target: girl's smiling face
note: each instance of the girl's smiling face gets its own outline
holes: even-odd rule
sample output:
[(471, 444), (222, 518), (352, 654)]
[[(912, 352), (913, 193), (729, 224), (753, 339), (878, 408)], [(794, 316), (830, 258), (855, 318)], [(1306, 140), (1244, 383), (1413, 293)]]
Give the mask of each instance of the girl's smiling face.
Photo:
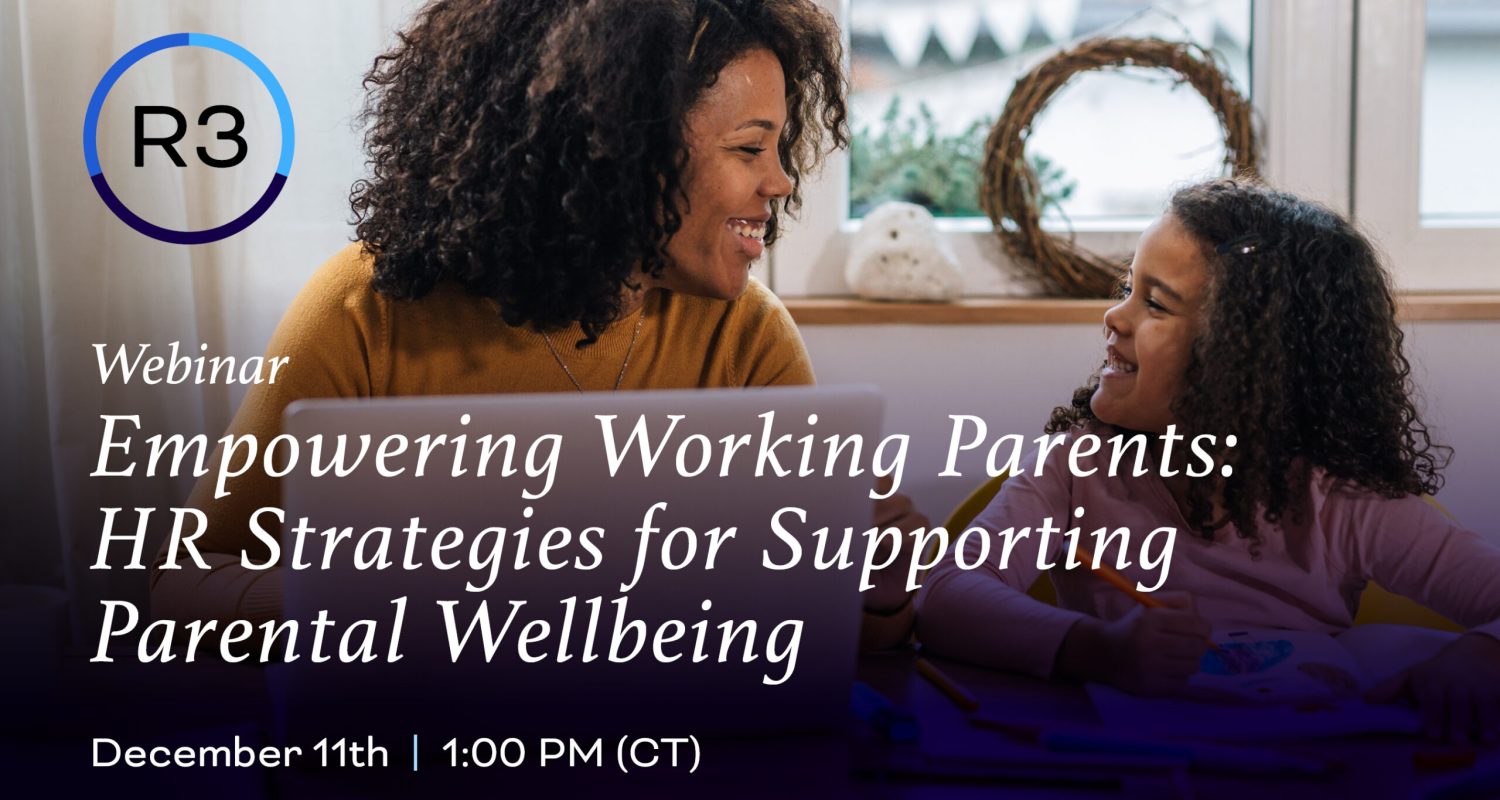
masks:
[(778, 58), (771, 51), (757, 48), (729, 63), (687, 117), (689, 160), (682, 179), (685, 198), (680, 228), (665, 248), (671, 263), (654, 285), (689, 294), (726, 299), (737, 298), (747, 287), (750, 263), (761, 255), (774, 201), (791, 193), (792, 183), (780, 164), (779, 142), (787, 115), (785, 78)]
[(1124, 286), (1124, 298), (1105, 313), (1106, 361), (1100, 375), (1100, 382), (1091, 399), (1091, 409), (1098, 420), (1131, 430), (1160, 434), (1177, 421), (1170, 407), (1184, 390), (1184, 378), (1200, 323), (1209, 270), (1199, 244), (1174, 217), (1164, 214), (1142, 234)]

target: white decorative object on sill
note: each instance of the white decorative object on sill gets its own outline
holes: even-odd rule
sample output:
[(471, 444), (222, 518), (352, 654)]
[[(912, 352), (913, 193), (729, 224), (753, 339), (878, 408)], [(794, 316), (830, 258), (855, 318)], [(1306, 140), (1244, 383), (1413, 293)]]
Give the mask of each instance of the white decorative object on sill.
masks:
[(961, 294), (963, 279), (957, 259), (951, 247), (939, 233), (934, 217), (922, 206), (909, 203), (890, 201), (877, 206), (865, 216), (860, 230), (853, 238), (845, 272), (847, 283), (857, 295), (870, 299), (911, 301), (944, 301), (956, 299)]

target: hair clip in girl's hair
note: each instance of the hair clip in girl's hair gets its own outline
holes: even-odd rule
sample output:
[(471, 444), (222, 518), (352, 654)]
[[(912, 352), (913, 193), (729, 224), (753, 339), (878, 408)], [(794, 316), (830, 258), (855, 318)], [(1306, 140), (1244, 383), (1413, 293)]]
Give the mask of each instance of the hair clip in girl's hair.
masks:
[(1219, 254), (1228, 255), (1250, 255), (1258, 252), (1263, 245), (1263, 241), (1259, 234), (1251, 233), (1238, 236), (1218, 245), (1215, 249)]

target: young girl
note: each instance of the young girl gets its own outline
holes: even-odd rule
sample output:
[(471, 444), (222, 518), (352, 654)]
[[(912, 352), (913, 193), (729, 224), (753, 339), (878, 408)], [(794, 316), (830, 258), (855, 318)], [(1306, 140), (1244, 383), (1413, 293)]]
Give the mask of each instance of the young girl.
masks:
[[(1060, 607), (1043, 604), (1024, 594), (1038, 576), (1038, 536), (1019, 540), (1003, 572), (993, 564), (960, 570), (951, 553), (927, 579), (918, 614), (918, 633), (924, 645), (940, 653), (1003, 669), (1106, 683), (1141, 694), (1179, 690), (1197, 670), (1212, 626), (1259, 627), (1335, 633), (1351, 626), (1362, 590), (1371, 579), (1472, 628), (1435, 655), (1376, 689), (1371, 699), (1409, 698), (1419, 706), (1430, 735), (1490, 739), (1500, 723), (1500, 550), (1452, 522), (1421, 497), (1438, 489), (1447, 451), (1431, 441), (1414, 405), (1391, 289), (1370, 243), (1345, 220), (1320, 206), (1245, 181), (1218, 180), (1177, 191), (1167, 212), (1143, 234), (1117, 304), (1105, 313), (1106, 353), (1102, 368), (1049, 421), (1049, 434), (1149, 435), (1158, 468), (1143, 477), (1109, 477), (1109, 447), (1070, 470), (1067, 446), (1049, 449), (1039, 478), (1035, 454), (972, 525), (989, 531), (1038, 526), (1048, 517), (1084, 531), (1125, 527), (1138, 537), (1161, 526), (1178, 530), (1166, 591), (1154, 595), (1172, 607), (1149, 610), (1085, 569), (1051, 571)], [(1178, 455), (1162, 465), (1161, 436), (1173, 424), (1180, 435), (1214, 434), (1221, 445), (1213, 478), (1187, 479)], [(1157, 582), (1137, 566), (1121, 570), (1129, 581)], [(1064, 542), (1052, 536), (1049, 562), (1062, 563)], [(1096, 554), (1105, 564), (1117, 563), (1114, 549)]]

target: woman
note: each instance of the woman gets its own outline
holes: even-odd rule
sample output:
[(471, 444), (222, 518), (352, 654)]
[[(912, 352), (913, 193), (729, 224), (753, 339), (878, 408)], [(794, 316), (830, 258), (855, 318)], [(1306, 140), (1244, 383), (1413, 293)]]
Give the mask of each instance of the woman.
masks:
[[(782, 211), (797, 204), (800, 178), (820, 158), (820, 147), (848, 142), (839, 35), (831, 17), (808, 0), (592, 0), (436, 0), (366, 77), (370, 179), (356, 185), (351, 198), (359, 241), (332, 258), (302, 291), (271, 340), (270, 352), (291, 359), (277, 383), (257, 385), (245, 399), (230, 432), (270, 441), (288, 404), (299, 398), (811, 384), (812, 369), (797, 330), (775, 295), (749, 278), (749, 266), (776, 237)], [(277, 481), (257, 469), (226, 482), (227, 495), (215, 498), (213, 474), (200, 481), (191, 500), (211, 521), (198, 547), (213, 554), (214, 570), (160, 570), (153, 573), (152, 606), (159, 617), (266, 620), (280, 615), (280, 571), (250, 572), (239, 567), (239, 551), (265, 558), (247, 523), (253, 509), (277, 504)], [(909, 623), (909, 605), (900, 590), (885, 588), (870, 596), (886, 640), (898, 639)], [(909, 530), (925, 523), (902, 497), (878, 505), (877, 522)]]

